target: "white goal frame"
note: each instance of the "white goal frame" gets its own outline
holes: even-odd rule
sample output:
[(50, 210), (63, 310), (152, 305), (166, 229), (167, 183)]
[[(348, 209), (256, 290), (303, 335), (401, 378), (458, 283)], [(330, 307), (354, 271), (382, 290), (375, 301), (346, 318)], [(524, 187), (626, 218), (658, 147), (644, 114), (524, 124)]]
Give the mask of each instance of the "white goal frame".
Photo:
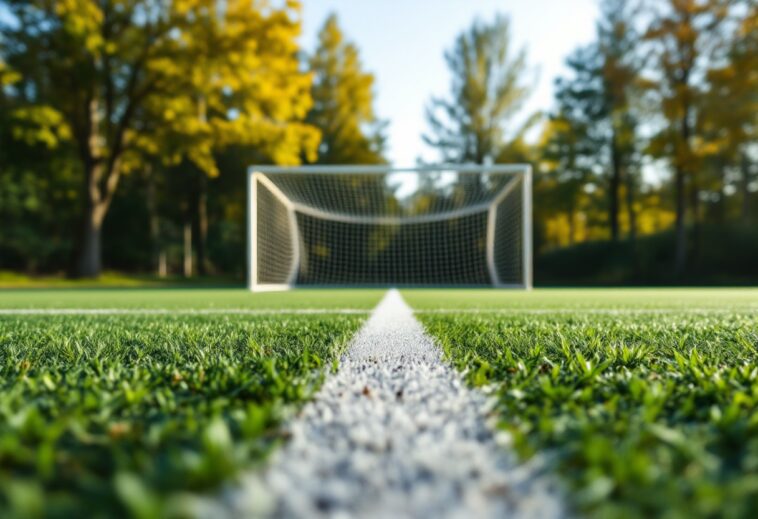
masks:
[[(530, 290), (533, 286), (532, 199), (532, 166), (527, 164), (466, 165), (443, 164), (400, 168), (387, 165), (324, 165), (298, 166), (249, 166), (247, 173), (247, 244), (248, 288), (255, 292), (287, 290), (297, 287), (296, 281), (302, 252), (296, 214), (300, 212), (312, 216), (350, 223), (395, 224), (431, 222), (487, 210), (486, 259), (493, 288), (510, 288)], [(513, 179), (506, 184), (491, 202), (463, 208), (443, 216), (433, 215), (422, 215), (407, 217), (345, 216), (335, 215), (312, 207), (294, 203), (267, 177), (275, 175), (299, 175), (318, 174), (351, 175), (389, 175), (395, 173), (435, 174), (443, 171), (453, 171), (460, 174), (494, 174), (513, 175)], [(277, 284), (259, 283), (258, 276), (257, 240), (259, 223), (256, 209), (257, 189), (259, 181), (280, 201), (287, 211), (291, 228), (291, 244), (294, 254), (287, 283)], [(520, 283), (501, 283), (495, 264), (495, 225), (498, 205), (518, 184), (521, 179), (522, 199), (522, 279)], [(311, 288), (359, 286), (360, 285), (306, 285)]]

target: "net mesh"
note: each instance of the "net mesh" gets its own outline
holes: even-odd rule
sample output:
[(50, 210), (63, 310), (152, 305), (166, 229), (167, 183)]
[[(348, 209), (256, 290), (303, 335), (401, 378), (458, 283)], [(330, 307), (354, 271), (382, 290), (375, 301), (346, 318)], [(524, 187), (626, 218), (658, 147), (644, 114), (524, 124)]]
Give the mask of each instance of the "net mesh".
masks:
[(257, 275), (257, 283), (262, 284), (288, 284), (292, 281), (291, 276), (297, 267), (296, 252), (292, 237), (297, 231), (292, 224), (291, 214), (286, 203), (277, 192), (264, 183), (256, 182), (256, 203), (255, 208), (258, 225), (256, 225), (257, 243), (256, 251), (257, 255), (256, 267)]
[(525, 278), (524, 251), (524, 236), (523, 229), (526, 222), (523, 221), (523, 191), (522, 187), (523, 178), (518, 178), (518, 184), (503, 197), (496, 206), (494, 229), (494, 263), (499, 280), (503, 283), (518, 283)]
[(430, 170), (414, 171), (351, 172), (342, 168), (333, 172), (282, 171), (254, 174), (253, 285), (350, 286), (380, 285), (385, 286), (455, 286), (524, 285), (523, 193), (523, 174), (480, 171)]

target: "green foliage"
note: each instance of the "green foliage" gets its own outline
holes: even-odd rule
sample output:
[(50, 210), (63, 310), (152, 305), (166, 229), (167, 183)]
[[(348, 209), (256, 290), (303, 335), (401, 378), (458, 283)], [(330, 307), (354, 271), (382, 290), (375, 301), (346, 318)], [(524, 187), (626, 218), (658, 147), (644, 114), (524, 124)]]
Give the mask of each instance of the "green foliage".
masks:
[[(758, 368), (758, 323), (754, 306), (730, 302), (727, 293), (716, 307), (707, 293), (661, 293), (658, 301), (652, 293), (643, 306), (631, 304), (644, 294), (630, 293), (626, 300), (587, 291), (565, 294), (562, 311), (540, 313), (508, 304), (508, 313), (448, 314), (421, 313), (422, 321), (443, 346), (448, 357), (467, 374), (470, 383), (495, 386), (502, 427), (513, 434), (516, 449), (526, 458), (542, 450), (564, 477), (572, 503), (589, 517), (750, 517), (758, 504)], [(670, 296), (681, 297), (681, 304), (671, 305)], [(750, 292), (740, 299), (750, 302)], [(538, 297), (549, 301), (550, 293)], [(653, 304), (662, 308), (645, 310)], [(594, 308), (581, 310), (590, 303)]]
[(219, 174), (214, 155), (230, 145), (248, 146), (275, 163), (298, 164), (302, 156), (315, 159), (319, 131), (303, 122), (310, 107), (310, 77), (300, 70), (297, 44), (299, 3), (292, 1), (275, 8), (246, 0), (227, 0), (221, 9), (215, 0), (189, 0), (173, 2), (118, 0), (95, 2), (77, 0), (52, 2), (7, 0), (0, 3), (5, 15), (0, 22), (2, 37), (0, 78), (14, 138), (30, 145), (40, 144), (67, 154), (81, 177), (81, 234), (78, 240), (76, 274), (95, 277), (101, 269), (101, 229), (122, 175), (156, 163), (163, 165), (188, 161), (210, 177)]
[[(77, 212), (70, 211), (81, 199), (80, 185), (77, 171), (66, 157), (50, 157), (42, 145), (29, 146), (14, 144), (4, 147), (0, 144), (0, 214), (0, 221), (5, 222), (0, 238), (0, 267), (33, 273), (44, 272), (60, 272), (67, 264), (71, 251), (70, 229), (77, 224)], [(6, 129), (0, 126), (0, 142), (10, 142)]]
[(326, 164), (380, 164), (387, 161), (383, 157), (386, 137), (382, 133), (387, 124), (376, 117), (373, 106), (374, 96), (374, 78), (372, 74), (363, 71), (358, 49), (353, 43), (346, 41), (336, 16), (331, 14), (319, 32), (317, 49), (309, 60), (310, 69), (314, 77), (311, 91), (313, 106), (306, 120), (321, 131), (321, 143), (319, 147), (318, 162)]
[(667, 0), (660, 5), (644, 36), (651, 46), (655, 67), (652, 74), (648, 74), (647, 83), (657, 110), (661, 116), (657, 133), (651, 140), (648, 151), (653, 156), (666, 159), (674, 170), (674, 194), (676, 202), (676, 275), (681, 276), (687, 263), (686, 223), (688, 219), (698, 225), (701, 219), (698, 208), (701, 191), (705, 186), (703, 157), (707, 149), (701, 125), (697, 123), (703, 116), (704, 86), (698, 77), (705, 75), (710, 64), (709, 58), (717, 57), (722, 40), (719, 28), (729, 16), (730, 0), (681, 1)]
[[(704, 187), (710, 190), (722, 188), (738, 192), (741, 199), (741, 206), (734, 216), (728, 214), (728, 205), (723, 199), (718, 201), (716, 217), (721, 219), (736, 216), (746, 223), (751, 219), (751, 206), (755, 206), (750, 186), (756, 179), (756, 167), (755, 144), (758, 140), (758, 4), (747, 2), (746, 15), (738, 22), (728, 43), (725, 60), (719, 65), (707, 71), (707, 91), (703, 97), (703, 114), (698, 125), (703, 137), (702, 152), (707, 183)], [(724, 167), (740, 170), (738, 175), (724, 176)]]
[(177, 514), (195, 494), (214, 490), (240, 470), (260, 461), (281, 440), (277, 427), (286, 416), (313, 393), (338, 352), (357, 327), (362, 317), (353, 315), (268, 317), (231, 315), (222, 316), (3, 316), (0, 322), (0, 515), (97, 516), (132, 515), (142, 517)]
[(607, 204), (596, 200), (593, 205), (606, 205), (608, 213), (605, 223), (609, 226), (612, 239), (617, 239), (619, 235), (620, 189), (625, 182), (630, 216), (630, 234), (634, 236), (636, 232), (632, 199), (636, 189), (635, 174), (639, 169), (639, 140), (637, 129), (638, 110), (634, 110), (633, 96), (639, 95), (637, 86), (642, 63), (639, 50), (639, 36), (634, 29), (637, 13), (620, 0), (606, 0), (602, 5), (596, 40), (587, 46), (575, 50), (566, 61), (571, 71), (570, 77), (556, 79), (556, 110), (544, 132), (541, 154), (541, 167), (551, 178), (553, 184), (546, 211), (567, 213), (572, 222), (580, 206), (587, 185), (602, 185), (608, 199)]
[[(249, 164), (317, 162), (374, 163), (385, 162), (385, 123), (374, 113), (375, 79), (333, 16), (324, 22), (315, 51), (300, 48), (301, 2), (118, 0), (0, 0), (0, 222), (0, 267), (30, 273), (96, 274), (103, 266), (131, 273), (154, 271), (163, 263), (171, 276), (183, 271), (185, 228), (190, 227), (195, 273), (243, 278), (245, 271), (245, 193), (239, 177)], [(509, 21), (504, 16), (477, 21), (458, 36), (445, 56), (452, 76), (449, 95), (429, 101), (427, 142), (439, 150), (441, 160), (457, 162), (527, 162), (535, 164), (534, 242), (537, 255), (584, 242), (620, 238), (632, 240), (676, 227), (676, 254), (665, 253), (670, 282), (692, 281), (700, 257), (718, 249), (717, 233), (688, 234), (688, 227), (722, 226), (726, 234), (736, 220), (748, 226), (758, 218), (757, 102), (758, 10), (750, 0), (637, 1), (603, 0), (593, 41), (568, 54), (569, 74), (558, 81), (555, 104), (537, 146), (525, 134), (535, 119), (520, 112), (532, 87), (524, 50), (514, 49)], [(722, 270), (729, 263), (728, 252), (722, 248)], [(464, 189), (476, 196), (478, 185)]]
[[(664, 118), (660, 131), (651, 142), (650, 153), (668, 158), (674, 167), (685, 172), (688, 177), (696, 177), (703, 151), (698, 126), (693, 123), (701, 117), (704, 85), (697, 77), (705, 74), (710, 64), (707, 58), (716, 53), (724, 40), (718, 29), (729, 16), (729, 0), (709, 0), (682, 2), (675, 0), (668, 0), (661, 3), (644, 36), (651, 46), (655, 67), (647, 79), (648, 86), (652, 90), (656, 106)], [(696, 184), (696, 178), (687, 179)]]
[[(660, 265), (672, 265), (674, 261), (674, 234), (670, 230), (662, 233), (641, 237), (634, 242), (627, 240), (617, 242), (607, 241), (590, 241), (540, 254), (535, 261), (535, 281), (539, 286), (566, 285), (674, 285), (670, 272)], [(753, 226), (736, 225), (722, 226), (705, 225), (696, 232), (690, 229), (690, 243), (698, 240), (707, 245), (692, 253), (687, 267), (678, 282), (683, 284), (733, 285), (758, 283), (758, 276), (755, 267), (758, 256), (758, 230)], [(724, 251), (731, 251), (727, 257)]]
[[(665, 253), (671, 284), (691, 280), (700, 256), (718, 247), (719, 240), (709, 241), (689, 234), (689, 226), (721, 225), (726, 233), (736, 220), (746, 223), (754, 220), (755, 194), (756, 73), (756, 10), (754, 2), (711, 0), (650, 2), (603, 0), (594, 41), (573, 51), (566, 62), (572, 73), (557, 81), (555, 108), (543, 135), (535, 185), (535, 242), (545, 251), (582, 242), (625, 238), (632, 240), (676, 227), (675, 254)], [(642, 164), (656, 158), (649, 171), (655, 171), (661, 184), (653, 185), (642, 177)], [(724, 270), (728, 259), (722, 256)]]
[[(16, 82), (20, 79), (20, 76), (7, 65), (4, 61), (0, 60), (0, 87), (5, 87), (6, 85), (10, 85)], [(0, 99), (3, 99), (2, 95), (3, 93), (0, 89)]]
[[(573, 225), (576, 215), (587, 206), (588, 193), (586, 188), (596, 179), (594, 158), (595, 146), (589, 135), (589, 122), (576, 119), (566, 107), (560, 107), (558, 113), (551, 116), (543, 132), (540, 152), (542, 174), (538, 175), (535, 188), (537, 201), (536, 210), (542, 221), (546, 220), (546, 215), (554, 215), (558, 213), (567, 213), (569, 224)], [(575, 233), (574, 229), (569, 229), (569, 242), (573, 241)]]
[(525, 77), (528, 72), (525, 49), (514, 52), (512, 47), (510, 23), (507, 17), (497, 16), (490, 25), (479, 20), (457, 37), (451, 50), (444, 55), (452, 76), (450, 99), (433, 98), (427, 109), (427, 118), (430, 128), (430, 134), (424, 136), (424, 140), (430, 145), (438, 149), (443, 161), (457, 163), (472, 162), (482, 164), (486, 160), (501, 161), (513, 153), (513, 148), (522, 145), (524, 133), (537, 121), (537, 115), (530, 116), (519, 128), (515, 124), (531, 87)]

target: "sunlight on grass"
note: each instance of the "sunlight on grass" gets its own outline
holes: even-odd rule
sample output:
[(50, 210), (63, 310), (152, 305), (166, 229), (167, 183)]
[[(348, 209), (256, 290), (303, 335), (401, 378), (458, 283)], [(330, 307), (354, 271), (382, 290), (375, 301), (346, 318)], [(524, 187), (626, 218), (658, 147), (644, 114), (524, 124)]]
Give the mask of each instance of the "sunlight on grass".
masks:
[(355, 315), (268, 317), (230, 316), (157, 317), (149, 316), (58, 316), (30, 317), (0, 316), (0, 515), (26, 516), (31, 515), (64, 516), (121, 515), (140, 506), (150, 506), (153, 514), (163, 515), (186, 499), (186, 492), (211, 491), (242, 469), (260, 461), (280, 441), (279, 426), (289, 413), (310, 397), (363, 318)]
[[(758, 321), (756, 290), (667, 290), (581, 291), (571, 290), (527, 293), (477, 292), (408, 292), (405, 297), (418, 307), (438, 308), (444, 304), (505, 309), (505, 313), (486, 312), (463, 314), (419, 313), (420, 319), (471, 384), (492, 386), (497, 395), (501, 426), (513, 434), (518, 452), (527, 458), (538, 453), (548, 456), (565, 479), (574, 506), (593, 517), (748, 517), (758, 506)], [(670, 312), (600, 314), (581, 310), (586, 307), (635, 310), (665, 306)], [(568, 307), (574, 303), (575, 311), (535, 313), (535, 308)]]
[(198, 309), (208, 308), (289, 309), (297, 308), (326, 309), (350, 308), (369, 310), (377, 304), (384, 291), (380, 290), (301, 290), (278, 292), (252, 293), (245, 289), (183, 288), (163, 289), (147, 289), (143, 288), (125, 289), (99, 288), (101, 289), (38, 289), (16, 290), (8, 289), (0, 291), (0, 308), (129, 308)]

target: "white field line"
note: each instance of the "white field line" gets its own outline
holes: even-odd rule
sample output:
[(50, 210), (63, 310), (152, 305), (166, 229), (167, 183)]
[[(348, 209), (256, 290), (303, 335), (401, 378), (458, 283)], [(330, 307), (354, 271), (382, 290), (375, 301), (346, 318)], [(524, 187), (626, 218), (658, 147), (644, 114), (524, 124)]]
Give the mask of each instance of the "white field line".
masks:
[(355, 314), (364, 315), (370, 313), (368, 309), (345, 308), (272, 308), (257, 309), (235, 308), (206, 308), (202, 309), (160, 308), (1, 308), (0, 315), (9, 315), (110, 315), (226, 315), (316, 315)]
[(566, 516), (560, 491), (551, 477), (546, 476), (544, 459), (538, 456), (528, 465), (519, 464), (508, 447), (510, 436), (495, 432), (491, 419), (492, 400), (480, 392), (467, 388), (458, 372), (444, 362), (439, 351), (397, 291), (391, 289), (350, 344), (337, 373), (329, 377), (316, 396), (289, 425), (290, 441), (275, 454), (266, 470), (244, 475), (239, 483), (223, 492), (220, 500), (205, 503), (208, 517), (265, 517), (458, 518), (519, 517), (550, 518)]

